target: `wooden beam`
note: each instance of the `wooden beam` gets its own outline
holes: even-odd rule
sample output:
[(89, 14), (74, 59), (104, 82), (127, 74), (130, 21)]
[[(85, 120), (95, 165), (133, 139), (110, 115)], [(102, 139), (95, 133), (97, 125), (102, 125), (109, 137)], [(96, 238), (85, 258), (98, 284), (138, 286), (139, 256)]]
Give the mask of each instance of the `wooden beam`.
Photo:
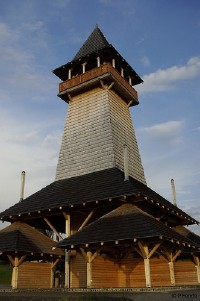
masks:
[(20, 259), (17, 264), (17, 268), (18, 267), (22, 264), (26, 257), (26, 255), (23, 255)]
[(82, 254), (86, 261), (87, 262), (88, 262), (88, 258), (86, 253), (83, 248), (80, 248), (80, 250)]
[(143, 259), (143, 256), (139, 249), (137, 247), (133, 247), (134, 252), (135, 250)]
[(7, 255), (7, 256), (11, 263), (13, 267), (15, 266), (15, 262), (11, 255)]
[(50, 222), (47, 218), (43, 218), (44, 220), (55, 234), (62, 240), (63, 240), (63, 238), (60, 234)]
[(95, 209), (91, 211), (81, 225), (78, 230), (79, 231), (86, 225), (93, 215), (95, 211)]
[(151, 257), (159, 247), (160, 247), (161, 243), (157, 243), (159, 244), (156, 244), (150, 252), (148, 256), (148, 258), (152, 258)]
[(173, 255), (172, 261), (174, 262), (179, 255), (181, 254), (182, 250), (178, 250), (178, 252), (177, 250), (174, 256)]
[(149, 253), (148, 246), (144, 244), (140, 243), (142, 242), (137, 242), (138, 247), (139, 247), (143, 258), (148, 258)]
[(53, 269), (59, 261), (60, 259), (61, 258), (57, 258), (54, 263), (53, 261), (51, 264), (51, 269)]
[(100, 250), (99, 248), (97, 251), (96, 249), (96, 252), (92, 255), (91, 259), (90, 257), (91, 262), (95, 259), (98, 254)]

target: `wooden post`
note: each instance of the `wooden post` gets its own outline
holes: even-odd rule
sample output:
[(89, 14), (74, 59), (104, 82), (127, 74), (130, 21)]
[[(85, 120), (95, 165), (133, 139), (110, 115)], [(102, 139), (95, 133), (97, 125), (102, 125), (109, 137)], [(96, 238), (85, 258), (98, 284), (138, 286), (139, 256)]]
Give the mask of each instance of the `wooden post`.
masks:
[(97, 256), (99, 251), (101, 250), (99, 249), (98, 248), (94, 254), (90, 251), (87, 251), (87, 254), (83, 248), (80, 248), (80, 250), (82, 254), (86, 261), (87, 265), (87, 288), (91, 288), (92, 286), (92, 262), (96, 257)]
[(12, 274), (11, 285), (13, 289), (16, 289), (18, 286), (18, 268), (22, 263), (26, 257), (26, 255), (23, 255), (20, 259), (16, 256), (13, 260), (12, 256), (8, 255), (7, 256), (11, 263), (13, 267)]
[[(70, 260), (69, 251), (65, 250), (65, 286), (66, 288), (70, 288)], [(66, 233), (66, 237), (70, 236), (70, 215), (65, 213), (64, 211), (63, 214), (66, 220), (66, 227), (65, 231)]]
[(172, 252), (168, 252), (167, 250), (166, 255), (169, 262), (168, 264), (169, 264), (170, 280), (172, 285), (175, 285), (176, 283), (175, 278), (174, 263), (174, 262), (179, 255), (180, 255), (181, 251), (182, 250), (178, 250), (178, 252), (177, 250), (173, 256), (173, 253)]
[(138, 242), (138, 245), (140, 249), (142, 256), (144, 260), (145, 279), (146, 281), (146, 287), (151, 287), (151, 278), (150, 267), (149, 254), (149, 250), (147, 245), (143, 244), (140, 242)]
[(194, 255), (193, 254), (194, 261), (196, 265), (197, 273), (198, 284), (199, 282), (200, 284), (200, 260), (198, 256)]
[(54, 277), (53, 269), (59, 261), (60, 259), (61, 258), (57, 258), (54, 263), (53, 261), (51, 264), (51, 276), (50, 283), (52, 289), (53, 287), (54, 282), (54, 278), (53, 275)]
[(151, 252), (146, 244), (139, 242), (137, 244), (140, 250), (139, 251), (136, 247), (136, 251), (143, 257), (144, 261), (145, 278), (146, 280), (146, 287), (151, 287), (151, 280), (150, 263), (150, 259), (151, 257), (160, 246), (161, 244), (160, 242), (155, 245), (152, 249)]
[(87, 288), (91, 288), (92, 284), (92, 269), (91, 264), (92, 262), (91, 257), (92, 259), (92, 254), (91, 252), (87, 252)]
[(175, 279), (174, 266), (174, 262), (173, 261), (169, 261), (169, 266), (170, 276), (171, 284), (174, 285), (175, 285)]
[(146, 287), (151, 287), (151, 278), (150, 267), (150, 263), (149, 258), (144, 258), (144, 263), (145, 273), (146, 283)]

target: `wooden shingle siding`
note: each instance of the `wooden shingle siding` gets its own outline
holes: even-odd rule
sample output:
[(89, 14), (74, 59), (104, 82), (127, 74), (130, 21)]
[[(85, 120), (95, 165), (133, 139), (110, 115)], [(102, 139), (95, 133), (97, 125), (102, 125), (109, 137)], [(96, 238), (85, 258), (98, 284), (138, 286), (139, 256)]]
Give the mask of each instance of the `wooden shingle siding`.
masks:
[(146, 184), (136, 138), (132, 124), (131, 116), (127, 104), (117, 93), (112, 90), (108, 90), (96, 88), (73, 97), (70, 102), (60, 151), (59, 159), (57, 167), (56, 180), (59, 180), (75, 176), (79, 176), (93, 172), (99, 171), (105, 169), (116, 167), (123, 171), (124, 169), (124, 162), (123, 153), (124, 145), (127, 145), (129, 154), (129, 175)]
[(176, 285), (183, 285), (198, 284), (197, 275), (197, 270), (194, 263), (191, 261), (178, 261), (174, 263), (175, 277)]
[(170, 276), (169, 265), (167, 260), (161, 257), (162, 258), (154, 258), (150, 259), (150, 264), (151, 280), (152, 286), (169, 286), (171, 285)]
[(19, 266), (18, 271), (18, 288), (51, 288), (53, 276), (52, 273), (51, 264), (49, 263), (28, 262), (27, 262)]
[(87, 284), (87, 276), (86, 272), (87, 268), (86, 266), (86, 262), (81, 253), (77, 252), (75, 257), (71, 257), (70, 266), (70, 287), (73, 288), (86, 288)]
[(126, 144), (128, 151), (128, 163), (129, 175), (135, 179), (145, 184), (146, 184), (146, 181), (143, 168), (139, 151), (136, 137), (134, 129), (132, 122), (131, 115), (128, 106), (116, 92), (112, 90), (108, 90), (108, 99), (110, 107), (110, 114), (112, 129), (113, 146), (115, 159), (115, 166), (122, 171), (124, 170), (124, 160), (123, 153), (124, 147)]

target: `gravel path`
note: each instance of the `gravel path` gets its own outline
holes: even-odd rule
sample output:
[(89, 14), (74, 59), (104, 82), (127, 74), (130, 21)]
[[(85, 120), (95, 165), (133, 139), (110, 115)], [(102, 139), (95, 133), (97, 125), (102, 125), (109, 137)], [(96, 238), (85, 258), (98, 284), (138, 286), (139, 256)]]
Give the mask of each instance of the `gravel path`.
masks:
[(0, 301), (62, 301), (178, 301), (183, 300), (200, 301), (200, 287), (193, 289), (185, 289), (162, 291), (158, 290), (153, 292), (152, 291), (140, 292), (119, 292), (115, 293), (111, 292), (92, 292), (94, 293), (86, 292), (70, 292), (63, 290), (54, 291), (48, 290), (38, 291), (34, 290), (34, 291), (23, 290), (19, 291), (5, 290), (6, 291), (0, 290)]

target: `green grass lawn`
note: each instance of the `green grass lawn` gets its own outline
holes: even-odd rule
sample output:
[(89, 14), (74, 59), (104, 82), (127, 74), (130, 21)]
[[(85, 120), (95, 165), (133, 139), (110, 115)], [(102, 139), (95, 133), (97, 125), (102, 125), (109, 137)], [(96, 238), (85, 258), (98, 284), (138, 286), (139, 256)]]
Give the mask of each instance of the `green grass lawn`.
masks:
[(0, 261), (0, 284), (3, 284), (10, 285), (11, 283), (12, 268), (9, 263), (2, 261)]

